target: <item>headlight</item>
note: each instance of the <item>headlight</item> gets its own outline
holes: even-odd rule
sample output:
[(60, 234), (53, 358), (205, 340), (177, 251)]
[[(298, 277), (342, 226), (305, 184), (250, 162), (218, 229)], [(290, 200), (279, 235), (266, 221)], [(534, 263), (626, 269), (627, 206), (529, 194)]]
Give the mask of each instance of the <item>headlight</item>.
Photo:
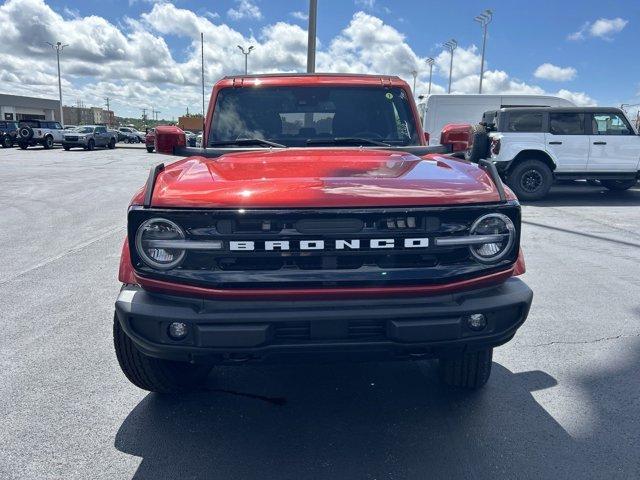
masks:
[(477, 219), (472, 225), (470, 231), (471, 236), (485, 237), (487, 242), (475, 243), (469, 246), (470, 252), (475, 259), (483, 263), (493, 263), (498, 261), (508, 254), (515, 240), (515, 227), (511, 219), (504, 214), (492, 213), (483, 216)]
[(178, 225), (169, 220), (161, 218), (152, 218), (141, 224), (137, 231), (135, 241), (136, 250), (144, 262), (153, 268), (165, 270), (174, 268), (181, 263), (185, 255), (185, 250), (177, 248), (175, 248), (175, 242), (179, 243), (185, 239), (185, 233)]

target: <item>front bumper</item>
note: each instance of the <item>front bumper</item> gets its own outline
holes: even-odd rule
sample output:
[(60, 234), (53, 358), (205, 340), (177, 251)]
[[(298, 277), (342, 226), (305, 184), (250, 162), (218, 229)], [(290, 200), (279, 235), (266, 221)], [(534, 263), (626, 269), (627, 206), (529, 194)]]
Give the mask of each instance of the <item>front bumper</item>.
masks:
[[(125, 332), (143, 353), (158, 358), (196, 362), (231, 363), (268, 360), (289, 361), (296, 357), (392, 357), (438, 357), (497, 346), (509, 341), (528, 315), (533, 293), (525, 283), (512, 277), (501, 285), (470, 291), (430, 297), (354, 300), (238, 301), (180, 297), (150, 293), (137, 286), (127, 285), (123, 287), (116, 302), (116, 317)], [(169, 323), (186, 322), (190, 331), (184, 340), (173, 341), (168, 334)], [(474, 313), (484, 313), (487, 319), (487, 326), (480, 332), (471, 330), (466, 323), (466, 316)]]
[(87, 147), (88, 142), (85, 140), (70, 141), (64, 140), (62, 143), (63, 146), (72, 147), (70, 148), (76, 147), (80, 147), (84, 148)]

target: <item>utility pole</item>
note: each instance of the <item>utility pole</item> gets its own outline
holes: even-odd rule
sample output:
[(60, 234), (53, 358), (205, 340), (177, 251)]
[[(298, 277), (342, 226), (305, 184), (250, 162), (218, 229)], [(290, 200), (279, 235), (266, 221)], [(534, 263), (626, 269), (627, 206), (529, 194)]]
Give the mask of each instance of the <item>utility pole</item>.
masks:
[(60, 119), (60, 124), (64, 126), (63, 110), (62, 99), (61, 78), (60, 63), (60, 55), (64, 48), (68, 46), (68, 44), (63, 44), (59, 41), (54, 44), (49, 42), (45, 42), (49, 45), (55, 50), (56, 50), (57, 58), (58, 83), (59, 87), (59, 101), (60, 103), (59, 107)]
[(249, 74), (248, 73), (248, 57), (251, 52), (254, 48), (254, 46), (249, 46), (247, 50), (245, 50), (242, 46), (238, 45), (238, 47), (241, 51), (242, 53), (245, 57), (245, 75)]
[(417, 70), (413, 70), (411, 73), (413, 77), (413, 93), (415, 97), (416, 84), (416, 81), (418, 73), (418, 71)]
[(146, 111), (147, 113), (147, 108), (142, 108), (142, 121), (146, 123), (147, 116)]
[[(202, 148), (206, 149), (206, 144), (204, 139), (206, 122), (205, 119), (205, 87), (204, 64), (204, 36), (202, 31), (201, 33), (201, 75), (202, 97), (202, 133), (203, 139), (201, 145)], [(245, 71), (247, 66), (246, 57), (245, 58)]]
[(449, 75), (448, 92), (450, 95), (451, 91), (452, 80), (453, 60), (454, 52), (458, 45), (456, 39), (452, 39), (444, 43), (445, 48), (447, 48), (450, 52), (450, 70)]
[(475, 17), (474, 20), (482, 25), (483, 31), (483, 41), (481, 59), (481, 64), (479, 86), (479, 94), (482, 94), (482, 88), (484, 68), (485, 55), (487, 32), (487, 28), (489, 23), (491, 23), (493, 12), (488, 9), (481, 14)]
[(426, 62), (429, 66), (429, 77), (428, 94), (432, 93), (431, 92), (432, 82), (432, 76), (433, 66), (435, 62), (436, 61), (432, 58), (430, 57), (426, 59)]
[(317, 0), (310, 0), (309, 5), (308, 28), (308, 44), (307, 67), (307, 73), (315, 73), (316, 42), (317, 22)]
[(107, 126), (110, 127), (111, 125), (111, 121), (110, 102), (110, 98), (108, 97), (105, 98), (107, 110)]

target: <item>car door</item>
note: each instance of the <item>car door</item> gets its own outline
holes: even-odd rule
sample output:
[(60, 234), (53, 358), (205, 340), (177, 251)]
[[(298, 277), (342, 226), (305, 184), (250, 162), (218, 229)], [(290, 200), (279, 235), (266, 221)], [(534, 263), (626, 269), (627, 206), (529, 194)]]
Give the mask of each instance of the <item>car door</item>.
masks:
[(636, 135), (626, 118), (618, 112), (594, 112), (590, 117), (591, 122), (590, 151), (588, 170), (592, 172), (635, 172), (639, 170), (640, 154), (640, 136)]
[(589, 158), (589, 143), (590, 138), (586, 130), (586, 122), (587, 114), (578, 112), (559, 112), (549, 111), (549, 126), (548, 133), (545, 134), (547, 150), (556, 161), (556, 172), (586, 172)]
[(106, 127), (98, 126), (100, 127), (96, 127), (95, 132), (95, 141), (97, 146), (105, 146), (106, 144)]
[(50, 122), (50, 126), (51, 130), (54, 140), (55, 143), (61, 143), (63, 140), (64, 135), (64, 131), (62, 126), (60, 123), (56, 122)]

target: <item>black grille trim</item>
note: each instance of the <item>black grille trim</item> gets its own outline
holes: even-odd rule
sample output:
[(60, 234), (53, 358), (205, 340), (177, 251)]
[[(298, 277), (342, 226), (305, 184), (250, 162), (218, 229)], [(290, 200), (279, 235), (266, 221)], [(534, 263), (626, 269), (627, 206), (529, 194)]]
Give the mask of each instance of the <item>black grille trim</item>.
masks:
[[(128, 230), (132, 260), (135, 270), (142, 276), (165, 281), (216, 288), (294, 288), (352, 286), (390, 286), (432, 284), (462, 280), (509, 269), (517, 259), (520, 230), (520, 207), (516, 201), (503, 204), (439, 207), (367, 209), (214, 210), (204, 209), (167, 209), (132, 207), (129, 212)], [(289, 240), (292, 245), (299, 240), (325, 240), (327, 248), (321, 251), (292, 249), (288, 251), (229, 251), (227, 247), (219, 251), (188, 251), (183, 264), (172, 270), (159, 272), (145, 265), (138, 256), (132, 241), (139, 225), (152, 216), (167, 218), (183, 226), (190, 241), (233, 240), (242, 241)], [(480, 264), (471, 258), (465, 246), (436, 246), (435, 238), (465, 236), (472, 222), (480, 216), (492, 212), (500, 212), (510, 217), (516, 226), (516, 238), (511, 252), (501, 262), (491, 265)], [(364, 242), (376, 238), (395, 238), (401, 246), (405, 238), (429, 238), (430, 247), (423, 249), (385, 249), (337, 250), (330, 248), (330, 241), (337, 239), (359, 239)], [(302, 223), (323, 231), (332, 226), (354, 229), (362, 227), (358, 233), (310, 233), (303, 227), (300, 232), (296, 227), (304, 219), (319, 220)], [(410, 215), (416, 217), (415, 227), (406, 229), (385, 229), (385, 218), (397, 219)], [(233, 222), (243, 223), (259, 230), (234, 229)], [(222, 233), (217, 224), (224, 225)]]

